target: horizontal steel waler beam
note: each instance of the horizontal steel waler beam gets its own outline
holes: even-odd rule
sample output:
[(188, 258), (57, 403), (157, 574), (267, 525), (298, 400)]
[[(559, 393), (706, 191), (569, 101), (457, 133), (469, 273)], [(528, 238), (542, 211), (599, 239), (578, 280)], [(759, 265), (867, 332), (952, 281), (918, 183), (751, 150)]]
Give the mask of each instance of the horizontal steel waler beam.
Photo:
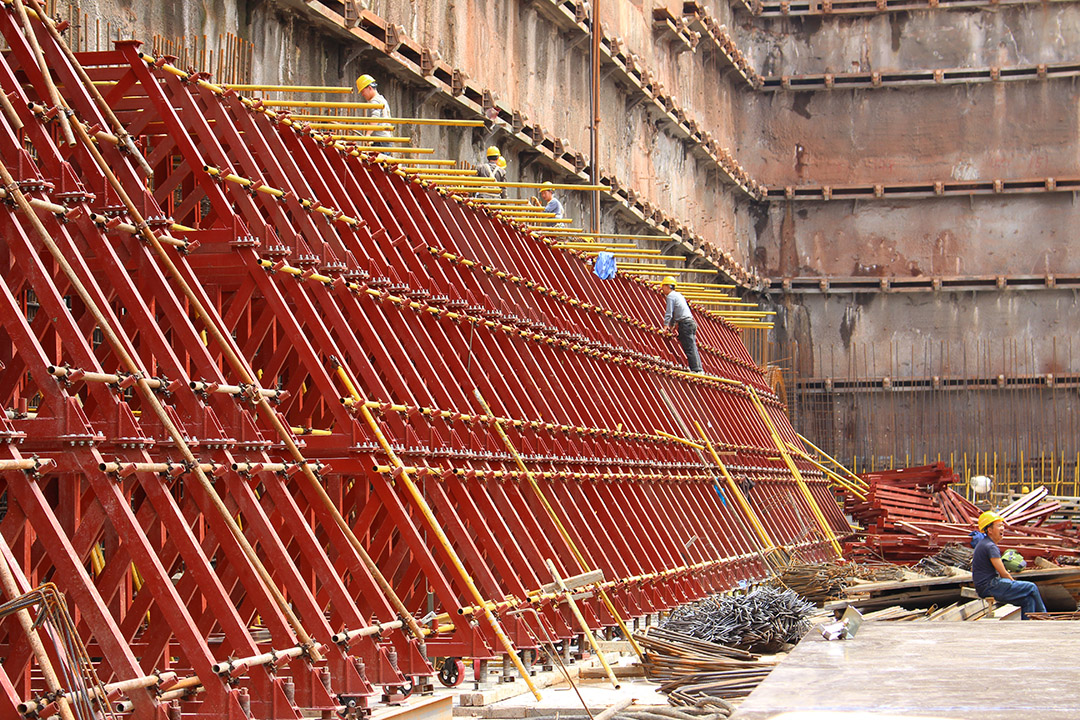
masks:
[(772, 279), (768, 293), (834, 294), (877, 292), (999, 292), (1004, 290), (1029, 291), (1040, 291), (1080, 287), (1080, 276), (1048, 274), (1042, 275), (1019, 274), (1013, 275), (929, 276), (904, 277), (892, 276), (884, 277), (862, 276), (808, 276)]
[(911, 392), (987, 390), (1025, 390), (1037, 388), (1071, 388), (1080, 387), (1080, 373), (1047, 374), (1005, 375), (908, 377), (829, 378), (809, 378), (796, 381), (794, 388), (796, 392), (812, 394), (857, 394), (881, 392)]
[(955, 197), (1074, 192), (1080, 189), (1080, 176), (960, 181), (936, 181), (862, 185), (854, 184), (785, 186), (768, 188), (768, 197), (772, 199), (802, 201), (821, 201), (868, 200)]
[[(761, 17), (779, 17), (805, 15), (872, 15), (896, 12), (947, 10), (984, 9), (1008, 6), (1045, 5), (1045, 0), (732, 0), (732, 5), (743, 7), (753, 15)], [(1048, 0), (1052, 2), (1073, 2), (1073, 0)]]
[(944, 68), (928, 70), (908, 70), (764, 76), (760, 88), (766, 91), (789, 91), (900, 88), (998, 82), (1039, 81), (1080, 77), (1080, 62), (1010, 66), (1006, 67), (995, 66), (978, 68)]

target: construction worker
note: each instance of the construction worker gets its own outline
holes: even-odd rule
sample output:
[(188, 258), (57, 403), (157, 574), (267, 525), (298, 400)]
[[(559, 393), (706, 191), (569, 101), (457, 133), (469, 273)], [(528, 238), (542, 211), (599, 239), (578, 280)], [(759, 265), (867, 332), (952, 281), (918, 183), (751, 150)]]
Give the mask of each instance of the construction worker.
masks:
[(685, 354), (690, 371), (696, 373), (702, 372), (696, 340), (697, 325), (692, 315), (687, 302), (683, 295), (675, 290), (676, 280), (674, 276), (665, 276), (662, 281), (660, 289), (666, 297), (666, 309), (664, 317), (665, 326), (673, 329), (677, 334), (679, 342)]
[(542, 203), (544, 204), (546, 212), (553, 213), (556, 218), (560, 219), (564, 218), (564, 211), (562, 203), (554, 196), (554, 189), (551, 182), (545, 182), (541, 188), (539, 195)]
[[(363, 74), (355, 82), (363, 102), (380, 104), (382, 107), (367, 110), (367, 116), (374, 118), (387, 118), (392, 117), (387, 101), (378, 91), (376, 82), (372, 75)], [(378, 130), (367, 134), (379, 137), (391, 137), (391, 132), (387, 130)], [(388, 142), (374, 141), (371, 145), (383, 147), (389, 146)]]
[(1021, 608), (1021, 619), (1026, 619), (1028, 612), (1047, 612), (1037, 586), (1033, 582), (1015, 580), (1002, 561), (1002, 554), (997, 544), (1003, 539), (1005, 522), (1001, 515), (992, 511), (986, 511), (979, 516), (977, 523), (979, 531), (986, 534), (975, 547), (972, 563), (972, 578), (977, 594), (982, 598), (993, 597), (997, 602), (1016, 604)]
[[(503, 182), (506, 178), (506, 164), (502, 157), (498, 148), (494, 146), (489, 146), (486, 152), (486, 162), (480, 164), (477, 168), (477, 173), (478, 177), (489, 178), (498, 182)], [(476, 193), (480, 197), (506, 197), (506, 191), (504, 187), (499, 193)], [(503, 161), (500, 167), (500, 161)]]

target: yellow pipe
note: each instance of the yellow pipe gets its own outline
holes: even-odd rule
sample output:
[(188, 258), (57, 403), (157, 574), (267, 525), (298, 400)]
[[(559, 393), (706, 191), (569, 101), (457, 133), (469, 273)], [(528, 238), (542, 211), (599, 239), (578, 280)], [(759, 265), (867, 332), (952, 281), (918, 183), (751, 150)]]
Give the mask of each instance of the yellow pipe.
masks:
[[(733, 284), (722, 284), (702, 282), (680, 281), (678, 284), (679, 287), (687, 287), (713, 289), (735, 289), (737, 286)], [(661, 281), (648, 281), (648, 283), (658, 287), (662, 284)]]
[[(291, 107), (314, 108), (343, 108), (366, 109), (376, 109), (386, 107), (380, 103), (344, 101), (314, 101), (292, 100), (262, 100), (261, 104), (266, 107)], [(384, 118), (372, 118), (379, 122), (384, 122)]]
[(847, 469), (843, 464), (818, 447), (804, 436), (797, 433), (797, 436), (807, 445), (819, 455), (825, 458), (839, 468), (851, 478), (856, 484), (864, 489), (869, 489), (868, 483), (850, 470)]
[(853, 494), (861, 500), (866, 500), (866, 495), (860, 489), (854, 486), (831, 470), (805, 453), (788, 441), (787, 445), (789, 449), (820, 470), (836, 484)]
[(576, 237), (598, 238), (619, 239), (636, 239), (666, 241), (673, 241), (673, 238), (669, 236), (659, 235), (600, 233), (587, 233), (583, 231), (572, 233)]
[[(611, 243), (601, 244), (590, 242), (559, 242), (554, 246), (558, 248), (585, 249), (607, 249), (611, 248), (620, 249), (638, 249), (637, 245), (633, 243)], [(653, 250), (641, 248), (641, 252), (650, 252), (661, 253), (659, 249)]]
[(698, 433), (719, 469), (724, 477), (730, 493), (733, 495), (747, 517), (759, 538), (766, 546), (766, 553), (776, 549), (775, 543), (740, 489), (716, 451), (710, 440), (697, 420), (692, 420)]
[[(596, 252), (608, 252), (614, 255), (616, 258), (645, 259), (670, 260), (683, 260), (684, 258), (680, 256), (674, 256), (656, 255), (644, 253), (638, 253), (613, 250), (600, 250)], [(588, 253), (592, 255), (597, 253)]]
[(358, 135), (350, 134), (332, 134), (328, 136), (335, 140), (342, 140), (356, 142), (364, 141), (365, 142), (378, 142), (407, 143), (412, 142), (412, 138), (408, 137), (392, 136)]
[[(461, 171), (455, 168), (421, 168), (399, 167), (399, 170), (409, 175), (413, 175), (417, 172), (422, 171), (431, 174), (438, 174), (448, 176), (459, 174)], [(475, 177), (475, 172), (473, 174)]]
[(653, 248), (642, 248), (633, 244), (619, 245), (588, 245), (574, 246), (560, 243), (555, 247), (579, 250), (586, 254), (593, 254), (601, 252), (609, 252), (618, 255), (631, 253), (644, 259), (653, 259), (662, 260), (669, 259), (684, 260), (683, 256), (671, 256), (663, 255), (661, 250)]
[(220, 87), (237, 91), (282, 92), (345, 94), (355, 92), (354, 88), (346, 86), (312, 86), (290, 85), (248, 84), (225, 84)]
[[(524, 474), (532, 489), (573, 554), (584, 572), (590, 572), (592, 567), (575, 543), (532, 475), (526, 466), (498, 420), (494, 420), (494, 427), (515, 460), (520, 472)], [(605, 590), (600, 589), (601, 599), (640, 659), (644, 661), (644, 655)], [(474, 388), (474, 394), (486, 414), (491, 418), (495, 417), (478, 388)], [(614, 677), (597, 646), (597, 653), (612, 679), (614, 684)], [(582, 617), (581, 621), (587, 632), (591, 637)]]
[(311, 120), (320, 121), (345, 122), (357, 124), (372, 123), (403, 124), (449, 126), (466, 127), (481, 127), (485, 125), (484, 121), (430, 118), (411, 118), (405, 117), (391, 118), (352, 116), (296, 114), (291, 116), (293, 120), (304, 122)]
[[(413, 154), (434, 154), (434, 148), (396, 148), (369, 146), (352, 146), (351, 149), (358, 153), (390, 153)], [(413, 160), (406, 160), (410, 162)], [(386, 160), (382, 160), (384, 163)]]
[(700, 274), (717, 274), (720, 272), (715, 269), (697, 269), (671, 268), (659, 266), (624, 266), (619, 269), (628, 273), (637, 274), (644, 274), (659, 275), (697, 273)]
[[(606, 185), (598, 185), (559, 183), (544, 183), (509, 181), (499, 181), (483, 179), (473, 181), (469, 180), (463, 180), (454, 184), (464, 187), (471, 185), (478, 185), (502, 188), (544, 188), (585, 191), (606, 191), (611, 189)], [(426, 176), (421, 174), (415, 177), (421, 179), (442, 180), (441, 176)]]
[(519, 206), (528, 205), (529, 201), (526, 199), (501, 198), (486, 198), (478, 197), (471, 200), (472, 203), (490, 205), (515, 205)]
[(564, 583), (553, 561), (549, 558), (546, 562), (547, 566), (556, 584), (565, 594), (566, 600), (573, 614), (577, 620), (587, 639), (600, 661), (611, 683), (616, 690), (621, 686), (607, 661), (586, 621), (573, 597), (572, 593)]
[(333, 433), (329, 430), (318, 429), (298, 427), (291, 427), (290, 430), (296, 435), (325, 436), (331, 436)]
[[(446, 159), (396, 158), (381, 158), (376, 162), (388, 164), (402, 164), (409, 163), (417, 165), (436, 166), (453, 166), (455, 161)], [(398, 168), (404, 171), (407, 171), (421, 168)]]
[(544, 217), (527, 217), (520, 220), (535, 223), (550, 223), (555, 224), (572, 222), (572, 220), (568, 218)]
[(773, 422), (756, 391), (751, 385), (744, 385), (750, 394), (751, 399), (757, 411), (767, 428), (777, 449), (793, 476), (800, 491), (803, 495), (825, 536), (829, 541), (838, 557), (842, 557), (842, 550), (836, 537), (805, 482), (804, 478), (787, 451), (781, 438)]
[(342, 365), (338, 364), (337, 371), (368, 426), (390, 461), (400, 473), (398, 477), (429, 525), (452, 565), (457, 571), (477, 605), (482, 606), (485, 618), (537, 701), (541, 699), (540, 694), (518, 655), (516, 650), (490, 609), (458, 555), (451, 542), (435, 517), (423, 495), (416, 486), (402, 462), (386, 438), (367, 405), (363, 400)]
[(700, 451), (704, 450), (705, 446), (699, 444), (685, 438), (662, 431), (654, 429), (653, 433), (658, 436), (681, 443), (682, 444), (693, 448)]

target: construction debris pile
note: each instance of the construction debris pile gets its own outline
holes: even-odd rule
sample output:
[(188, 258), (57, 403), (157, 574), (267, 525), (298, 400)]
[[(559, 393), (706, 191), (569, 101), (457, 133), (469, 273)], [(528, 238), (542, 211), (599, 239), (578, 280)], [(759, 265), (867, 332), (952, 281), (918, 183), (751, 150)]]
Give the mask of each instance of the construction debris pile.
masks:
[[(856, 560), (871, 559), (903, 564), (914, 564), (950, 544), (969, 545), (980, 509), (948, 486), (960, 480), (950, 468), (941, 463), (931, 465), (859, 475), (869, 485), (862, 497), (852, 493), (845, 494), (845, 509), (864, 529), (855, 540), (846, 544), (845, 556)], [(1039, 502), (1047, 496), (1046, 488), (1038, 488), (1000, 511), (1007, 524), (1006, 537), (1000, 544), (1001, 550), (1016, 549), (1030, 562), (1040, 556), (1050, 559), (1080, 554), (1080, 539), (1071, 525), (1065, 524), (1047, 527), (1042, 524), (1060, 507), (1056, 502)]]
[(676, 608), (661, 626), (665, 630), (681, 633), (690, 637), (716, 644), (765, 651), (775, 650), (787, 644), (796, 644), (810, 627), (809, 617), (815, 612), (815, 606), (791, 590), (764, 586), (743, 595), (717, 594), (703, 600)]
[(661, 627), (653, 627), (642, 633), (635, 634), (635, 639), (645, 651), (643, 665), (647, 678), (660, 684), (660, 691), (668, 694), (670, 704), (703, 707), (730, 708), (725, 699), (743, 697), (749, 694), (775, 667), (774, 662), (762, 661), (759, 655), (723, 644), (702, 640), (690, 635)]

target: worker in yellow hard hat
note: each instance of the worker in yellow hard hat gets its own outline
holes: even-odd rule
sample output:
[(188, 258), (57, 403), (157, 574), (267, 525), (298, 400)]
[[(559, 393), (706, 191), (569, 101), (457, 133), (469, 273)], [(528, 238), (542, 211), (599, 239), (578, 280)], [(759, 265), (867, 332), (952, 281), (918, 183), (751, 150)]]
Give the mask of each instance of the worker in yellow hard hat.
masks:
[(541, 187), (539, 194), (541, 202), (544, 206), (546, 212), (554, 214), (556, 218), (561, 219), (565, 217), (563, 205), (554, 195), (554, 188), (551, 182), (545, 182)]
[[(497, 162), (502, 159), (498, 147), (494, 146), (488, 146), (486, 153), (486, 161), (478, 165), (477, 170), (478, 177), (489, 178), (498, 182), (503, 182), (506, 178), (505, 162), (501, 168)], [(476, 193), (481, 197), (506, 197), (506, 190), (503, 188), (498, 192)]]
[(665, 326), (673, 329), (676, 333), (691, 372), (698, 373), (703, 372), (700, 360), (696, 340), (697, 324), (693, 317), (685, 297), (680, 293), (675, 291), (676, 281), (675, 277), (670, 275), (663, 278), (660, 289), (666, 295), (666, 308), (664, 318)]
[(977, 524), (979, 533), (984, 533), (975, 547), (972, 563), (972, 578), (977, 594), (982, 598), (991, 597), (1000, 603), (1009, 603), (1017, 605), (1021, 608), (1021, 619), (1026, 619), (1029, 612), (1047, 612), (1038, 588), (1033, 582), (1015, 580), (1002, 561), (1002, 554), (998, 544), (1003, 540), (1005, 523), (1001, 515), (992, 511), (985, 511), (978, 517)]
[[(392, 117), (387, 101), (378, 91), (378, 87), (374, 77), (368, 74), (363, 74), (356, 80), (356, 86), (363, 102), (380, 104), (381, 108), (367, 109), (367, 117), (380, 118), (387, 118)], [(368, 133), (377, 137), (391, 137), (391, 132), (387, 130), (379, 130)], [(371, 145), (380, 146), (389, 146), (388, 142), (375, 141)]]

